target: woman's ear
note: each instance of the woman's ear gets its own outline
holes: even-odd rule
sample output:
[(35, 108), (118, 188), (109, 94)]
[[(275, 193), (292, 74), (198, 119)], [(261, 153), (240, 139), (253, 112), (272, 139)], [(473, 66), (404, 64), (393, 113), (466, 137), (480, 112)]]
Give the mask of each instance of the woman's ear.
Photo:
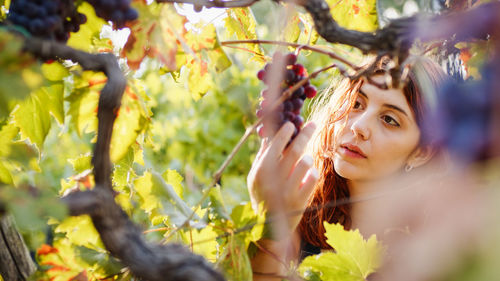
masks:
[(436, 151), (433, 147), (429, 145), (430, 146), (420, 146), (415, 149), (410, 155), (407, 161), (406, 165), (415, 168), (423, 165), (430, 161), (434, 155), (435, 155)]

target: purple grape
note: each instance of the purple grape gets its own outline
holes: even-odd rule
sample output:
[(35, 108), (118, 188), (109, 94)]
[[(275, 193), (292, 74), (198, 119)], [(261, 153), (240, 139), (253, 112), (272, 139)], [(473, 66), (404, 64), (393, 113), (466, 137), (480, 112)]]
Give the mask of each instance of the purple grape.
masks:
[(298, 111), (300, 112), (301, 107), (302, 108), (304, 101), (300, 98), (295, 98), (293, 99), (292, 100), (293, 108), (293, 112), (297, 112)]

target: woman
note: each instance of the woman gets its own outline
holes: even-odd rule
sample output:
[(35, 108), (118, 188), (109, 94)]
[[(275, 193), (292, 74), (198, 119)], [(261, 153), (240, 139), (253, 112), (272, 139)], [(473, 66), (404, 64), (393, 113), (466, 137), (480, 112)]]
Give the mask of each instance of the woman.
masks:
[[(287, 148), (288, 142), (293, 133), (293, 124), (285, 124), (272, 139), (264, 141), (248, 177), (248, 186), (254, 209), (262, 201), (267, 211), (275, 218), (273, 228), (275, 239), (259, 240), (259, 250), (252, 260), (255, 280), (275, 280), (286, 275), (286, 269), (290, 261), (298, 261), (306, 255), (318, 253), (323, 249), (331, 249), (324, 235), (323, 222), (340, 223), (347, 229), (358, 228), (363, 219), (361, 214), (367, 211), (363, 203), (349, 204), (338, 204), (353, 198), (359, 198), (374, 192), (373, 187), (379, 186), (390, 177), (417, 169), (427, 163), (436, 152), (428, 137), (423, 138), (421, 130), (423, 118), (432, 103), (435, 89), (445, 79), (445, 75), (439, 66), (430, 60), (423, 58), (412, 58), (406, 66), (409, 70), (408, 81), (403, 88), (382, 89), (372, 83), (362, 80), (350, 82), (346, 81), (313, 112), (309, 122)], [(377, 74), (370, 80), (380, 84), (385, 83), (385, 75)], [(304, 210), (308, 212), (296, 214), (297, 210)]]

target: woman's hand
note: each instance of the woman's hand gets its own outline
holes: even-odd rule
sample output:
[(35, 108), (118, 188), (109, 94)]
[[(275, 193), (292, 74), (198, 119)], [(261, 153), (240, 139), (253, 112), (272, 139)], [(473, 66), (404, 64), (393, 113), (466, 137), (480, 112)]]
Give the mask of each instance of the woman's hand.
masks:
[[(305, 126), (288, 147), (286, 147), (294, 131), (294, 125), (287, 121), (270, 141), (263, 140), (262, 144), (247, 178), (247, 182), (252, 203), (255, 211), (260, 202), (264, 202), (264, 206), (270, 216), (275, 216), (277, 222), (285, 223), (285, 229), (290, 235), (295, 229), (299, 222), (313, 188), (318, 178), (318, 172), (313, 166), (313, 161), (312, 157), (308, 155), (302, 156), (307, 143), (311, 137), (315, 127), (314, 123), (309, 123)], [(284, 217), (288, 218), (283, 221)]]

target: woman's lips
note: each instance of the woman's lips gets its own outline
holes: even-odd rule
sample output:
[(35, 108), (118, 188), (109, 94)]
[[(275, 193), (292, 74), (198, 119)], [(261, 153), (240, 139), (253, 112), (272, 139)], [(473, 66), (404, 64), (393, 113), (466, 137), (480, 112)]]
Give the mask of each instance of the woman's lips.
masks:
[(344, 144), (340, 146), (341, 152), (345, 155), (354, 158), (367, 158), (367, 157), (360, 148), (354, 145), (350, 144)]

